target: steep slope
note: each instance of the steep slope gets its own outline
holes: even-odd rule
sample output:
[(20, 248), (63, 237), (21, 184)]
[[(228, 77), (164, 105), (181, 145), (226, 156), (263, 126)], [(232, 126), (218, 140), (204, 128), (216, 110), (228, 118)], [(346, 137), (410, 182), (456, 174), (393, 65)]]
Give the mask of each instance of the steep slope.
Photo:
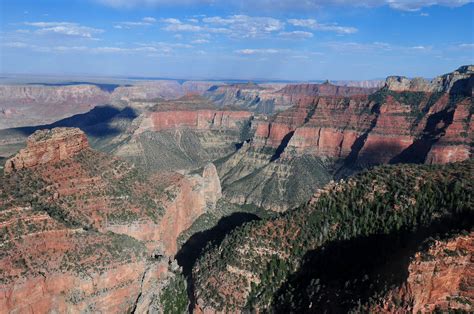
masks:
[(252, 117), (252, 113), (231, 108), (216, 109), (212, 104), (200, 97), (189, 96), (170, 101), (160, 101), (153, 107), (143, 113), (135, 119), (127, 132), (129, 136), (112, 151), (116, 155), (128, 159), (146, 168), (165, 170), (185, 170), (195, 169), (203, 166), (207, 163), (229, 155), (236, 151), (239, 144), (249, 137), (248, 133)]
[[(385, 87), (370, 95), (359, 95), (364, 89), (345, 88), (328, 84), (316, 85), (292, 85), (281, 89), (299, 99), (297, 104), (269, 119), (256, 117), (252, 122), (252, 129), (256, 131), (254, 137), (236, 153), (218, 164), (219, 173), (223, 183), (224, 195), (234, 202), (255, 204), (270, 209), (279, 211), (294, 207), (309, 199), (312, 192), (310, 187), (320, 187), (332, 178), (340, 178), (370, 166), (389, 163), (445, 163), (465, 160), (472, 156), (472, 145), (474, 137), (474, 125), (472, 121), (473, 101), (472, 95), (473, 67), (461, 67), (458, 71), (436, 78), (431, 83), (420, 79), (388, 78)], [(333, 96), (317, 96), (320, 94), (330, 94)], [(309, 173), (302, 178), (300, 173)]]
[(11, 311), (104, 311), (123, 312), (160, 306), (160, 293), (175, 275), (173, 266), (168, 262), (177, 252), (177, 239), (180, 233), (189, 228), (200, 215), (214, 208), (220, 196), (220, 184), (215, 167), (211, 164), (205, 167), (202, 174), (184, 175), (176, 173), (148, 174), (133, 166), (114, 157), (90, 149), (84, 133), (78, 129), (66, 128), (58, 128), (51, 130), (36, 131), (28, 140), (27, 147), (6, 162), (5, 174), (0, 178), (1, 245), (7, 249), (2, 251), (0, 262), (2, 266), (0, 292), (0, 306)]
[(109, 93), (102, 90), (98, 87), (93, 85), (54, 86), (34, 85), (0, 85), (0, 129), (15, 127), (27, 126), (51, 123), (63, 118), (88, 111), (95, 106), (108, 103), (109, 98)]
[(146, 101), (160, 99), (176, 99), (189, 94), (202, 94), (209, 88), (220, 83), (200, 81), (188, 81), (182, 82), (171, 80), (142, 82), (130, 81), (130, 84), (118, 85), (113, 84), (73, 83), (13, 85), (0, 85), (0, 129), (42, 125), (52, 123), (61, 119), (86, 112), (97, 106), (104, 105), (113, 105), (121, 109), (133, 102), (139, 100)]
[(457, 309), (467, 312), (472, 311), (474, 296), (474, 292), (472, 291), (474, 274), (474, 263), (472, 256), (474, 249), (474, 232), (470, 231), (455, 235), (447, 239), (437, 240), (432, 239), (426, 244), (427, 248), (416, 253), (408, 266), (408, 275), (406, 279), (401, 285), (390, 290), (383, 296), (382, 301), (375, 305), (369, 304), (366, 308), (371, 311), (396, 311), (400, 312), (407, 311), (413, 312), (424, 311), (445, 311), (449, 309)]
[[(385, 166), (364, 172), (346, 181), (329, 185), (323, 190), (318, 191), (307, 205), (276, 218), (249, 223), (224, 239), (220, 245), (207, 252), (199, 261), (193, 271), (197, 309), (205, 311), (239, 311), (245, 309), (271, 309), (280, 288), (285, 289), (284, 285), (289, 275), (302, 268), (305, 254), (312, 251), (324, 254), (324, 249), (343, 241), (349, 241), (353, 244), (374, 236), (380, 248), (387, 247), (398, 234), (410, 237), (411, 229), (424, 235), (439, 231), (438, 226), (445, 228), (472, 227), (472, 202), (474, 162), (468, 161), (444, 166), (423, 166), (407, 165)], [(357, 306), (357, 298), (354, 305), (349, 298), (341, 309)], [(349, 245), (354, 251), (358, 246)], [(378, 291), (371, 288), (374, 294)], [(346, 256), (345, 261), (351, 260)]]
[(340, 97), (358, 95), (366, 95), (376, 90), (375, 89), (343, 86), (338, 86), (330, 84), (294, 84), (288, 85), (282, 88), (278, 85), (260, 85), (249, 83), (247, 84), (236, 84), (217, 86), (211, 88), (203, 95), (220, 106), (230, 105), (249, 109), (261, 113), (269, 114), (287, 109), (294, 105), (307, 101), (307, 97), (324, 96), (336, 96)]

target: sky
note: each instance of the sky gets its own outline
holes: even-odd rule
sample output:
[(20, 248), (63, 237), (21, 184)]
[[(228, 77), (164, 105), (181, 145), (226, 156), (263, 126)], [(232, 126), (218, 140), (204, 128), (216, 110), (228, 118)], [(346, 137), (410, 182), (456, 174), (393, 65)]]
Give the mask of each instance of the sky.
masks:
[(0, 0), (0, 74), (121, 76), (128, 77), (161, 77), (187, 79), (300, 80), (363, 80), (384, 78), (389, 75), (421, 76), (429, 78), (452, 71), (462, 65), (474, 64), (474, 0), (255, 0), (4, 0)]

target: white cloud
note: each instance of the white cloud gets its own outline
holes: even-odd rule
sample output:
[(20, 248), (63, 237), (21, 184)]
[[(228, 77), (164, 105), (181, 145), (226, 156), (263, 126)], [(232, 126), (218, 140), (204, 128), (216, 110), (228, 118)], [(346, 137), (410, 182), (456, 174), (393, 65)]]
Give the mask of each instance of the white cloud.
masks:
[(205, 26), (196, 25), (194, 24), (184, 23), (180, 20), (175, 18), (165, 18), (160, 21), (167, 24), (163, 29), (167, 31), (176, 32), (199, 32), (222, 33), (228, 33), (229, 31), (228, 29), (222, 28), (213, 28)]
[(140, 20), (142, 21), (129, 21), (121, 22), (113, 26), (117, 29), (122, 29), (124, 28), (129, 29), (133, 27), (137, 27), (150, 26), (157, 22), (157, 21), (155, 18), (151, 17), (145, 17)]
[(242, 50), (238, 50), (234, 51), (238, 54), (243, 55), (248, 55), (265, 54), (275, 54), (280, 52), (280, 50), (276, 49), (240, 49)]
[(96, 2), (102, 3), (102, 4), (117, 8), (128, 8), (146, 6), (160, 6), (183, 5), (188, 5), (204, 3), (212, 3), (214, 0), (96, 0)]
[(382, 1), (376, 1), (378, 2), (382, 2), (382, 4), (388, 4), (391, 8), (399, 10), (408, 11), (417, 11), (424, 7), (428, 7), (430, 6), (437, 5), (451, 7), (458, 7), (474, 1), (471, 0), (386, 0)]
[(190, 43), (195, 44), (202, 44), (209, 43), (209, 40), (203, 39), (196, 39), (198, 40), (194, 40)]
[(145, 17), (141, 20), (144, 22), (152, 24), (158, 21), (155, 18), (151, 17)]
[(335, 32), (339, 34), (349, 34), (356, 33), (358, 30), (354, 27), (350, 27), (340, 26), (336, 24), (323, 24), (319, 23), (314, 19), (288, 19), (288, 23), (294, 26), (302, 27), (307, 28), (318, 31), (326, 31)]
[(304, 39), (311, 38), (313, 37), (313, 33), (304, 31), (293, 31), (289, 32), (280, 32), (278, 35), (284, 38), (293, 39)]
[(26, 49), (38, 52), (45, 52), (50, 53), (54, 52), (59, 53), (70, 53), (77, 52), (95, 54), (148, 54), (153, 53), (157, 55), (160, 54), (170, 54), (176, 49), (188, 49), (194, 46), (187, 44), (161, 42), (139, 43), (132, 47), (114, 46), (67, 46), (63, 45), (41, 46), (33, 44), (29, 44), (24, 42), (8, 42), (0, 45), (2, 47), (16, 49)]
[(231, 37), (240, 38), (253, 38), (260, 37), (283, 30), (284, 26), (284, 23), (277, 19), (269, 17), (252, 17), (244, 15), (232, 15), (234, 16), (222, 17), (217, 16), (211, 17), (204, 17), (201, 24), (197, 24), (198, 20), (194, 19), (190, 22), (186, 23), (176, 18), (165, 18), (160, 21), (166, 24), (163, 28), (164, 30), (174, 32), (191, 32), (202, 33), (225, 34)]
[(430, 15), (428, 13), (422, 12), (421, 14), (420, 12), (420, 16), (424, 17), (428, 17)]
[(163, 29), (167, 31), (178, 32), (199, 32), (203, 30), (204, 29), (200, 26), (188, 24), (180, 23), (178, 24), (170, 24), (163, 28)]
[(431, 50), (432, 47), (428, 46), (418, 45), (419, 46), (415, 46), (411, 47), (411, 49), (421, 51)]
[(303, 10), (320, 8), (325, 6), (366, 7), (388, 6), (393, 9), (407, 11), (416, 11), (424, 7), (428, 7), (436, 5), (451, 7), (458, 7), (474, 1), (472, 0), (361, 0), (357, 1), (351, 0), (302, 0), (298, 1), (292, 0), (280, 0), (276, 1), (268, 0), (97, 0), (95, 1), (110, 6), (118, 8), (123, 7), (128, 8), (146, 6), (184, 6), (204, 4), (210, 4), (224, 6), (231, 6), (239, 8), (245, 7), (250, 8), (256, 8), (268, 10), (283, 10), (287, 11), (292, 10)]
[(390, 44), (382, 42), (365, 43), (351, 42), (329, 42), (324, 45), (335, 51), (347, 53), (345, 52), (365, 52), (377, 50), (389, 51), (393, 49), (393, 48)]
[(181, 21), (179, 19), (173, 18), (165, 18), (160, 20), (163, 21), (161, 22), (172, 24), (181, 24)]
[(462, 49), (474, 49), (474, 43), (462, 43), (464, 44), (459, 44), (458, 47)]
[(28, 44), (21, 42), (8, 42), (4, 44), (4, 47), (15, 48), (24, 48), (28, 47)]
[(202, 21), (207, 24), (221, 26), (227, 28), (232, 36), (241, 37), (245, 38), (249, 37), (253, 38), (283, 30), (284, 26), (284, 23), (277, 19), (269, 17), (252, 17), (245, 15), (234, 15), (223, 18), (218, 16), (202, 18)]
[(433, 51), (433, 46), (418, 45), (414, 46), (407, 46), (395, 45), (387, 43), (381, 42), (364, 43), (352, 42), (329, 42), (324, 44), (326, 46), (332, 50), (343, 53), (358, 53), (395, 52), (398, 54), (402, 53), (406, 54), (421, 53), (429, 53)]
[(90, 39), (93, 39), (95, 34), (103, 33), (103, 30), (85, 26), (80, 25), (76, 23), (64, 22), (26, 22), (23, 24), (37, 28), (35, 32), (38, 34), (56, 34), (74, 37), (78, 37)]

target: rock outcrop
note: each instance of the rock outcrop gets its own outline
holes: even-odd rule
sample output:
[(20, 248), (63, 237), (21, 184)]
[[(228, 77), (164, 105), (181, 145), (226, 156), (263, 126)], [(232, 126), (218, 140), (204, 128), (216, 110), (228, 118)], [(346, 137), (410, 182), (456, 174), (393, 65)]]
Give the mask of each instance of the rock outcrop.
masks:
[(474, 263), (472, 258), (474, 251), (474, 232), (462, 235), (458, 235), (448, 240), (438, 240), (431, 244), (429, 248), (418, 252), (408, 266), (408, 276), (401, 286), (389, 291), (384, 298), (382, 305), (374, 306), (370, 311), (381, 312), (392, 312), (401, 313), (405, 312), (417, 313), (421, 312), (450, 311), (456, 310), (468, 312), (472, 311), (474, 300), (474, 292), (472, 291), (474, 275)]
[(29, 137), (27, 141), (27, 147), (23, 149), (16, 155), (5, 163), (5, 172), (9, 173), (10, 171), (34, 167), (43, 164), (51, 164), (62, 160), (69, 159), (85, 149), (89, 148), (88, 140), (84, 133), (79, 128), (56, 128), (52, 130), (39, 130)]
[(386, 307), (382, 311), (401, 313), (425, 311), (456, 309), (472, 311), (473, 245), (472, 230), (469, 236), (463, 235), (442, 243), (437, 242), (425, 253), (415, 254), (415, 259), (410, 259), (423, 243), (432, 236), (463, 232), (472, 228), (473, 160), (460, 163), (430, 166), (406, 164), (376, 167), (345, 180), (330, 184), (316, 193), (310, 202), (279, 216), (254, 222), (236, 230), (202, 256), (193, 269), (196, 308), (204, 313), (244, 311), (297, 313), (319, 311), (326, 312), (382, 312), (378, 309), (367, 310), (361, 305), (377, 303), (387, 290), (400, 284), (407, 278), (403, 289), (394, 289), (393, 307)]
[(13, 166), (0, 179), (0, 244), (5, 251), (0, 257), (0, 307), (10, 312), (92, 311), (105, 312), (127, 312), (136, 309), (154, 309), (159, 311), (159, 295), (161, 290), (174, 275), (168, 264), (177, 251), (177, 239), (180, 233), (189, 228), (200, 215), (214, 208), (221, 194), (220, 184), (215, 167), (211, 163), (205, 167), (202, 174), (146, 173), (125, 162), (89, 148), (84, 133), (78, 129), (60, 128), (51, 130), (38, 131), (29, 138), (27, 148), (11, 159)]
[(330, 84), (291, 84), (283, 87), (279, 85), (271, 85), (269, 84), (260, 86), (255, 84), (233, 84), (231, 85), (225, 85), (209, 89), (204, 95), (215, 103), (220, 106), (230, 105), (245, 108), (262, 113), (272, 113), (288, 109), (294, 105), (309, 102), (316, 96), (328, 96), (339, 97), (359, 95), (365, 95), (375, 91), (375, 89), (367, 88), (342, 86), (338, 86)]
[(162, 80), (141, 83), (133, 82), (133, 85), (127, 84), (120, 86), (112, 84), (90, 83), (85, 84), (65, 83), (54, 84), (8, 85), (0, 85), (0, 129), (49, 124), (74, 115), (86, 113), (96, 106), (112, 105), (121, 108), (125, 106), (133, 106), (138, 100), (147, 102), (160, 99), (176, 99), (189, 94), (202, 94), (209, 88), (219, 83), (214, 82), (196, 81), (179, 82), (172, 80)]
[(150, 291), (142, 291), (142, 280), (146, 273), (153, 277), (154, 284), (168, 276), (168, 260), (150, 260), (143, 244), (129, 237), (108, 233), (101, 233), (86, 231), (81, 228), (70, 228), (54, 219), (47, 214), (28, 207), (11, 207), (0, 212), (2, 253), (0, 260), (2, 271), (0, 278), (0, 307), (2, 312), (9, 313), (19, 312), (24, 313), (72, 312), (94, 311), (107, 312), (122, 312), (131, 310), (141, 293), (150, 295)]
[(386, 86), (389, 90), (396, 91), (427, 92), (437, 92), (448, 93), (463, 94), (471, 97), (474, 85), (474, 80), (473, 76), (474, 72), (474, 65), (466, 65), (468, 66), (463, 66), (453, 72), (437, 77), (430, 81), (420, 78), (409, 79), (402, 76), (392, 76), (387, 78), (386, 82)]
[[(330, 84), (312, 85), (290, 85), (280, 90), (280, 94), (291, 95), (294, 106), (269, 118), (255, 117), (251, 124), (255, 132), (249, 144), (219, 166), (219, 171), (223, 184), (224, 195), (236, 203), (250, 203), (280, 211), (297, 205), (290, 199), (308, 200), (311, 195), (309, 189), (291, 189), (303, 181), (314, 186), (326, 183), (331, 176), (343, 176), (368, 166), (390, 163), (445, 163), (470, 159), (473, 153), (474, 125), (472, 118), (472, 95), (466, 92), (466, 86), (472, 85), (473, 75), (472, 66), (466, 66), (450, 74), (445, 75), (430, 82), (418, 80), (397, 84), (393, 78), (388, 78), (385, 87), (369, 95), (364, 94), (368, 90), (360, 88), (339, 87)], [(295, 172), (309, 169), (322, 180), (317, 181), (299, 177)], [(269, 198), (264, 195), (278, 191)]]
[(243, 122), (248, 121), (252, 115), (249, 111), (234, 111), (204, 110), (190, 110), (186, 111), (180, 110), (173, 110), (171, 111), (162, 111), (149, 113), (146, 118), (144, 118), (140, 127), (136, 134), (150, 129), (155, 132), (172, 129), (183, 128), (189, 128), (197, 130), (226, 129), (229, 130), (238, 130)]
[(193, 95), (174, 100), (156, 102), (155, 106), (146, 111), (133, 121), (133, 125), (130, 129), (130, 138), (119, 144), (114, 153), (118, 156), (128, 159), (146, 168), (165, 170), (193, 170), (204, 166), (208, 163), (225, 157), (233, 153), (242, 142), (249, 139), (251, 135), (250, 123), (254, 116), (250, 111), (237, 110), (233, 108), (218, 109), (204, 98)]

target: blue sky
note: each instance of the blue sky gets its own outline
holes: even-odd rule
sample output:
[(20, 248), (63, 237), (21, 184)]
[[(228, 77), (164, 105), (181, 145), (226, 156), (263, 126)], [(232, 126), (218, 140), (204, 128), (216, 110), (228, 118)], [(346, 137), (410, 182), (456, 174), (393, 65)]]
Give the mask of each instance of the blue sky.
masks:
[(472, 0), (334, 0), (148, 0), (2, 0), (0, 6), (0, 73), (74, 75), (170, 77), (177, 78), (210, 78), (307, 80), (326, 79), (371, 79), (397, 75), (432, 77), (453, 70), (461, 65), (474, 63), (474, 4)]

